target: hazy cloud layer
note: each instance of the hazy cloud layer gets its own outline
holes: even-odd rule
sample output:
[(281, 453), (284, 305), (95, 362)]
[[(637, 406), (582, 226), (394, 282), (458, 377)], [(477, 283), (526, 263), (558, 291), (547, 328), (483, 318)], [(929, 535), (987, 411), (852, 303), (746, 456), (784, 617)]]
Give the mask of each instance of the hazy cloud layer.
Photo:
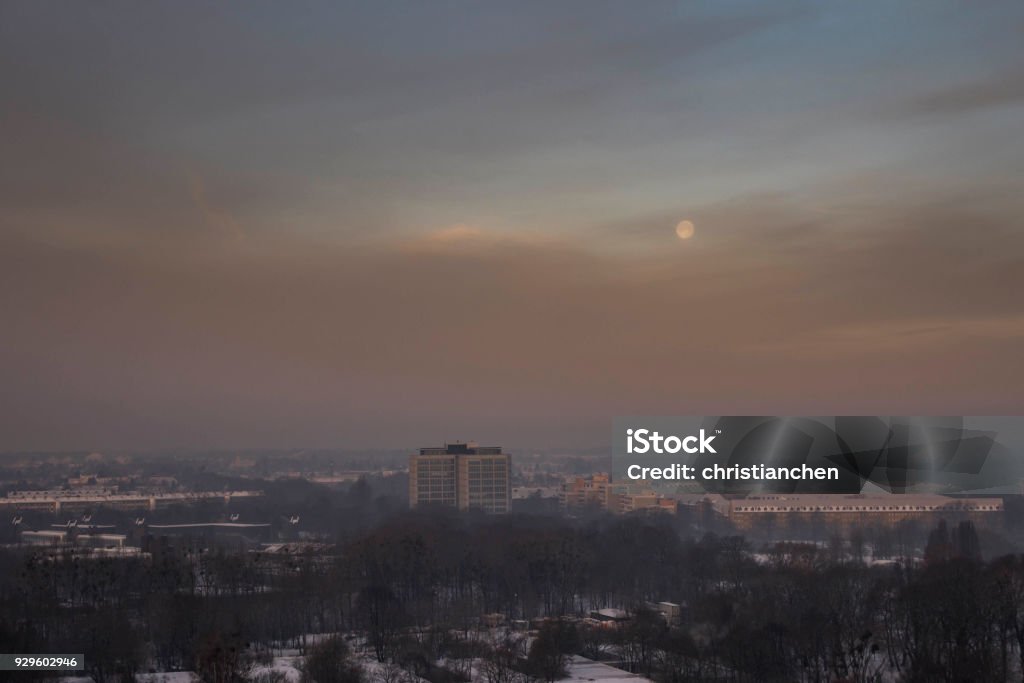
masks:
[[(105, 5), (25, 3), (0, 5), (0, 78), (8, 86), (0, 121), (0, 382), (0, 450), (170, 446), (413, 445), (452, 437), (554, 446), (603, 444), (612, 415), (634, 413), (1020, 413), (1024, 371), (1024, 225), (1024, 109), (1019, 84), (1024, 6), (1006, 1), (971, 8), (927, 3), (824, 6), (817, 3), (598, 4), (392, 4), (351, 9), (256, 2), (241, 8), (186, 3)], [(673, 226), (684, 217), (697, 225), (691, 240), (676, 239)]]
[[(237, 245), (213, 236), (157, 254), (130, 247), (103, 250), (61, 247), (8, 239), (2, 261), (5, 335), (3, 431), (50, 444), (291, 444), (370, 443), (376, 434), (387, 445), (472, 431), (507, 439), (530, 437), (566, 443), (600, 432), (606, 415), (629, 413), (863, 412), (878, 411), (997, 413), (1019, 411), (1024, 370), (1018, 360), (1024, 341), (1024, 238), (1018, 226), (993, 221), (981, 213), (912, 206), (875, 208), (871, 227), (852, 232), (838, 219), (793, 215), (787, 223), (773, 206), (752, 201), (717, 207), (724, 233), (641, 257), (610, 256), (569, 243), (498, 237), (467, 229), (453, 229), (430, 241), (358, 247), (267, 241)], [(774, 212), (776, 220), (738, 240), (731, 227)]]

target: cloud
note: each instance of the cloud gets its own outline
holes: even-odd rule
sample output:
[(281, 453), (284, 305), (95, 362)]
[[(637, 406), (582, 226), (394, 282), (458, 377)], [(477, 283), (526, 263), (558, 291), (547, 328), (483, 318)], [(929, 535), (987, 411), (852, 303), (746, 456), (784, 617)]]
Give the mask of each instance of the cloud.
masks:
[(946, 87), (913, 99), (907, 108), (908, 113), (919, 115), (951, 115), (968, 113), (991, 108), (1019, 106), (1024, 100), (1024, 63), (992, 77)]
[[(623, 256), (577, 242), (504, 241), (465, 227), (440, 233), (439, 246), (472, 245), (470, 254), (460, 249), (409, 249), (401, 242), (354, 245), (274, 237), (247, 240), (244, 249), (123, 250), (44, 244), (21, 237), (4, 239), (0, 262), (0, 301), (6, 329), (0, 369), (6, 388), (0, 418), (9, 446), (302, 444), (371, 443), (379, 436), (391, 445), (415, 442), (440, 423), (553, 442), (590, 433), (599, 443), (606, 417), (633, 412), (714, 413), (799, 412), (1019, 413), (1021, 292), (1024, 282), (1024, 235), (1017, 224), (969, 206), (955, 212), (943, 203), (850, 207), (804, 213), (785, 199), (742, 198), (707, 212), (692, 248)], [(771, 217), (745, 233), (732, 224)]]
[[(1020, 40), (1015, 3), (967, 15), (923, 8), (880, 11), (795, 4), (772, 10), (720, 5), (474, 5), (447, 12), (413, 2), (400, 9), (331, 6), (300, 14), (271, 4), (244, 13), (144, 6), (113, 12), (86, 3), (61, 9), (28, 3), (4, 8), (0, 31), (0, 78), (10, 85), (0, 132), (0, 325), (1, 433), (11, 436), (0, 448), (171, 445), (415, 444), (433, 430), (603, 444), (609, 415), (640, 412), (1019, 412), (1022, 237), (1017, 124), (1007, 116), (987, 126), (954, 114), (1014, 107), (1022, 96), (1011, 52)], [(903, 102), (897, 116), (949, 115), (943, 126), (904, 126), (876, 113), (882, 102)], [(697, 235), (683, 245), (671, 233), (681, 217), (696, 222)]]
[(522, 230), (513, 231), (507, 230), (486, 229), (473, 225), (459, 223), (405, 239), (392, 239), (377, 243), (387, 249), (395, 249), (413, 254), (420, 252), (439, 254), (443, 253), (473, 256), (486, 255), (493, 251), (501, 251), (507, 254), (513, 251), (534, 253), (548, 249), (563, 250), (568, 247), (564, 240), (537, 232)]
[(190, 173), (188, 179), (190, 194), (195, 205), (201, 213), (207, 226), (219, 234), (237, 241), (244, 239), (245, 233), (233, 215), (229, 212), (215, 208), (210, 203), (207, 197), (206, 187), (201, 176)]
[(421, 241), (430, 244), (449, 244), (469, 241), (478, 240), (484, 237), (484, 232), (480, 228), (463, 224), (458, 224), (428, 233)]

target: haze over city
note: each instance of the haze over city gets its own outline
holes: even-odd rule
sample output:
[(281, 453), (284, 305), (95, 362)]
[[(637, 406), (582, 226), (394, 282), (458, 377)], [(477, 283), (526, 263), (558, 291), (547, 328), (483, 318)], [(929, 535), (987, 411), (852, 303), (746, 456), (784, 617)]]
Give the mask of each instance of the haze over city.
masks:
[(402, 448), (454, 439), (559, 447), (605, 445), (612, 416), (628, 414), (1016, 414), (1024, 410), (1024, 225), (1024, 51), (1024, 4), (850, 3), (593, 4), (523, 5), (404, 3), (349, 8), (248, 2), (245, 9), (196, 3), (99, 5), (0, 3), (1, 150), (0, 185), (0, 450), (326, 446)]

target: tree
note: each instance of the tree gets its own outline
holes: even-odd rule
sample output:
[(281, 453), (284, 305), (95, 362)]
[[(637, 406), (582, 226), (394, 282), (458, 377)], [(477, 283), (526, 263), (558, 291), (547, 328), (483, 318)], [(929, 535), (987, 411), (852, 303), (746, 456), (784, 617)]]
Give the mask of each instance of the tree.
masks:
[(200, 642), (196, 660), (196, 667), (200, 676), (205, 683), (238, 683), (244, 680), (244, 665), (243, 654), (244, 646), (237, 633), (225, 634), (218, 630), (210, 633)]
[(952, 547), (947, 526), (945, 520), (940, 520), (936, 528), (929, 535), (924, 553), (925, 561), (930, 564), (934, 564), (947, 561), (952, 554)]
[(401, 683), (408, 678), (407, 674), (397, 662), (390, 661), (384, 663), (379, 666), (377, 671), (376, 676), (380, 683)]
[(969, 520), (965, 520), (960, 522), (956, 530), (953, 540), (953, 549), (956, 557), (972, 561), (981, 561), (981, 555), (980, 544), (977, 532), (973, 523)]
[(532, 677), (549, 683), (558, 680), (566, 675), (569, 660), (568, 653), (579, 643), (574, 626), (570, 623), (558, 621), (548, 621), (542, 627), (531, 645), (527, 659), (527, 670)]
[(667, 624), (663, 618), (658, 612), (642, 606), (635, 610), (633, 618), (621, 633), (623, 644), (623, 652), (630, 662), (647, 675), (651, 675), (655, 651), (655, 644), (664, 634), (667, 630)]
[(386, 661), (400, 632), (401, 620), (401, 608), (394, 594), (387, 586), (375, 584), (366, 587), (360, 592), (357, 602), (357, 609), (378, 662), (382, 663)]
[(126, 614), (115, 608), (108, 608), (95, 611), (90, 618), (90, 627), (86, 632), (86, 643), (81, 650), (90, 654), (85, 661), (88, 672), (96, 683), (105, 683), (118, 680), (131, 680), (144, 660), (144, 645), (137, 630), (133, 628)]
[(523, 675), (519, 670), (522, 666), (525, 652), (524, 639), (514, 634), (507, 634), (503, 637), (494, 639), (491, 644), (490, 651), (482, 660), (480, 668), (484, 683), (517, 683), (523, 680)]
[(363, 683), (364, 679), (361, 667), (356, 663), (351, 661), (349, 648), (341, 637), (332, 637), (310, 648), (306, 658), (302, 673), (302, 683)]

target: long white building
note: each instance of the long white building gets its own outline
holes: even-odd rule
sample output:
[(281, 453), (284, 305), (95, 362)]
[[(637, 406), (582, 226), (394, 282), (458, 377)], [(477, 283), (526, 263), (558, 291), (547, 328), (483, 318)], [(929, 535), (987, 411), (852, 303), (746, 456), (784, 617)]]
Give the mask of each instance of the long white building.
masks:
[(154, 510), (160, 507), (179, 504), (185, 504), (222, 499), (226, 504), (234, 498), (246, 498), (263, 496), (262, 491), (231, 491), (209, 492), (167, 493), (145, 493), (86, 490), (44, 490), (42, 491), (17, 491), (9, 492), (6, 498), (0, 498), (0, 508), (18, 511), (42, 510), (57, 513), (70, 510), (85, 510), (101, 507), (106, 507), (125, 510)]

